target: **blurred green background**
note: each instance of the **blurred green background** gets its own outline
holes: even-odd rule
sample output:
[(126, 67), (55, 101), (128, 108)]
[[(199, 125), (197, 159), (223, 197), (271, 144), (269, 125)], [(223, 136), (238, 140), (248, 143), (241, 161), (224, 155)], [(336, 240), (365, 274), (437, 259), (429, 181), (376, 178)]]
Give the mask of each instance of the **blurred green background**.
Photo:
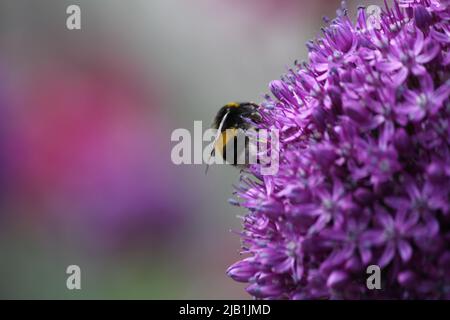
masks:
[[(91, 0), (87, 1), (37, 0), (0, 0), (0, 298), (44, 298), (205, 299), (248, 299), (244, 287), (228, 278), (225, 269), (239, 258), (240, 238), (229, 230), (240, 231), (240, 220), (236, 216), (245, 213), (227, 203), (239, 174), (237, 170), (224, 166), (213, 166), (206, 177), (204, 165), (173, 165), (170, 158), (172, 131), (177, 128), (193, 129), (194, 120), (202, 120), (206, 130), (220, 106), (230, 101), (260, 101), (270, 81), (279, 78), (295, 59), (303, 60), (307, 58), (305, 43), (319, 34), (323, 16), (333, 17), (341, 1), (321, 0), (230, 0)], [(81, 31), (66, 30), (66, 7), (77, 3), (81, 8)], [(69, 291), (66, 287), (66, 267), (71, 264), (80, 265), (82, 290)], [(348, 1), (349, 13), (354, 16), (357, 5), (380, 4), (381, 1)]]

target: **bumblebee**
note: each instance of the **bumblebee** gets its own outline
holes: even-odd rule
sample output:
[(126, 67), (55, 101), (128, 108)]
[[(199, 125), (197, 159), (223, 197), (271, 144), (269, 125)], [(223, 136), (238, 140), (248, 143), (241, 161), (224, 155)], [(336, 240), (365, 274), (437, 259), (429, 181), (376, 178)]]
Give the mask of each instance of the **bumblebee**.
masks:
[[(243, 164), (238, 163), (238, 159), (245, 150), (246, 153), (246, 158), (247, 160), (248, 146), (248, 137), (244, 137), (245, 145), (240, 147), (238, 144), (238, 136), (242, 134), (245, 135), (246, 131), (254, 126), (254, 124), (260, 121), (261, 117), (258, 111), (259, 105), (252, 102), (231, 102), (220, 108), (213, 121), (212, 128), (217, 129), (217, 134), (214, 141), (211, 156), (219, 155), (228, 163), (234, 166), (241, 167), (245, 167), (247, 163), (246, 160)], [(227, 152), (233, 154), (233, 159), (227, 159)], [(206, 171), (207, 173), (208, 168), (207, 166)]]

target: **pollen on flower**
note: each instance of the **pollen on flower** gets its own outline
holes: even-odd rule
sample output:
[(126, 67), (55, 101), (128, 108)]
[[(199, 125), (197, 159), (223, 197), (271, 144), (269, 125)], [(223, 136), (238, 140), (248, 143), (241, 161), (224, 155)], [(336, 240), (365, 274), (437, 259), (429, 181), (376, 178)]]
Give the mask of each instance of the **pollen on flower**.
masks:
[[(295, 64), (282, 79), (270, 82), (271, 95), (267, 95), (261, 105), (261, 128), (277, 128), (280, 132), (280, 164), (278, 173), (269, 177), (260, 175), (259, 164), (248, 169), (256, 179), (243, 176), (234, 203), (249, 210), (243, 220), (242, 245), (246, 257), (231, 266), (226, 273), (235, 280), (248, 283), (247, 291), (257, 299), (423, 299), (450, 299), (450, 21), (450, 1), (400, 0), (382, 10), (377, 28), (370, 25), (364, 8), (360, 7), (354, 23), (343, 8), (338, 11), (338, 17), (333, 20), (327, 19), (322, 38), (307, 42), (309, 62)], [(366, 267), (374, 264), (382, 268), (383, 290), (371, 290), (366, 287)]]

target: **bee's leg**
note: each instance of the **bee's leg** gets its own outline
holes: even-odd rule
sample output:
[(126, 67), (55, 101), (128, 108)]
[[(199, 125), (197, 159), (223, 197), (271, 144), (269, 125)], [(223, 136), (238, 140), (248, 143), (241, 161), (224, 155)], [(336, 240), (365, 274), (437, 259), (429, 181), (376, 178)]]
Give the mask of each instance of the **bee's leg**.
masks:
[(215, 150), (214, 148), (211, 152), (210, 156), (208, 160), (208, 163), (206, 164), (205, 175), (207, 175), (209, 167), (209, 161), (211, 158), (211, 157), (215, 156)]

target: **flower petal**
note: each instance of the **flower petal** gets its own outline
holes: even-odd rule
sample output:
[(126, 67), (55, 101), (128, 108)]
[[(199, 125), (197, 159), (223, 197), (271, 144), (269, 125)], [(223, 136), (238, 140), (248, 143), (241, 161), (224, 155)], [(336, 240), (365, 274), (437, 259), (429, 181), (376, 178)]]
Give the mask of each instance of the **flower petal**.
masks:
[(406, 241), (401, 239), (401, 240), (398, 241), (398, 250), (400, 254), (402, 261), (406, 263), (407, 262), (411, 259), (412, 253), (412, 248), (410, 244)]
[(386, 246), (384, 251), (381, 257), (378, 262), (378, 265), (382, 268), (386, 267), (393, 259), (395, 254), (395, 247), (393, 243), (391, 242), (389, 242)]

